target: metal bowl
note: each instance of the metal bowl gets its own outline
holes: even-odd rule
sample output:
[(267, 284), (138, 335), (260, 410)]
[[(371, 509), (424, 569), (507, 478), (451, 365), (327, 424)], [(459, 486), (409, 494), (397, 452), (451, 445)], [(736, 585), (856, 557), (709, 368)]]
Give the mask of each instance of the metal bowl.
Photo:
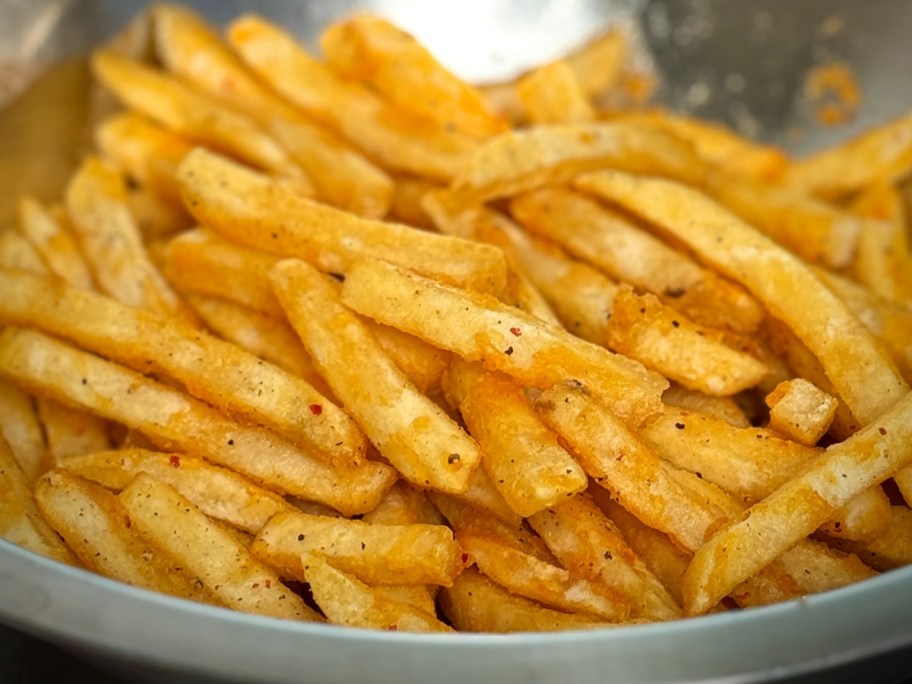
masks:
[[(780, 605), (668, 623), (575, 633), (496, 635), (424, 635), (394, 634), (266, 619), (156, 595), (55, 563), (0, 541), (0, 621), (73, 650), (137, 681), (350, 683), (583, 682), (681, 683), (686, 682), (892, 682), (908, 672), (912, 646), (912, 567), (894, 571), (850, 587)], [(455, 3), (424, 3), (417, 0), (273, 0), (267, 3), (203, 0), (190, 3), (219, 23), (248, 8), (273, 16), (310, 41), (323, 24), (358, 7), (377, 9), (420, 37), (457, 73), (478, 80), (497, 80), (559, 55), (611, 22), (626, 21), (637, 28), (663, 79), (658, 98), (669, 106), (734, 125), (755, 136), (799, 152), (815, 149), (912, 108), (912, 52), (905, 43), (912, 32), (912, 3), (899, 1), (798, 3), (781, 0), (612, 0), (539, 0), (524, 2), (465, 0)], [(19, 94), (44, 65), (84, 53), (126, 21), (144, 3), (109, 0), (0, 0), (0, 182), (5, 198), (26, 190), (53, 197), (87, 140), (87, 79), (79, 63), (40, 83), (32, 100)], [(830, 130), (814, 125), (802, 85), (810, 67), (837, 59), (852, 65), (865, 97), (851, 124)], [(0, 228), (10, 215), (0, 199)]]

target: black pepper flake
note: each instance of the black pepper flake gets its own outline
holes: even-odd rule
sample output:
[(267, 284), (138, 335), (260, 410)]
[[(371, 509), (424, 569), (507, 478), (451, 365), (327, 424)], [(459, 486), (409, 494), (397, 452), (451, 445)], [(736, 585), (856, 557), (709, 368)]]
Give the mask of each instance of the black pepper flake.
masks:
[(364, 550), (365, 550), (366, 546), (366, 543), (362, 541), (361, 544), (361, 549)]
[(302, 533), (297, 536), (298, 541), (302, 541), (305, 539), (305, 535)]
[(611, 554), (610, 550), (606, 550), (604, 554), (604, 558), (607, 560), (612, 560), (613, 558), (612, 554)]
[(87, 385), (87, 378), (83, 377), (81, 380), (82, 385)]
[(878, 430), (878, 431), (881, 436), (885, 436), (887, 434), (887, 430), (883, 427), (879, 427)]
[(680, 325), (679, 321), (675, 320), (672, 320), (672, 324), (674, 328), (679, 328), (680, 326)]
[(447, 462), (451, 465), (459, 461), (460, 461), (461, 456), (457, 453), (451, 453), (447, 458)]
[(679, 298), (685, 294), (685, 288), (665, 288), (664, 293), (667, 297), (677, 299), (675, 298)]
[(504, 352), (507, 356), (512, 355), (514, 350), (512, 345), (511, 344)]
[(234, 441), (233, 439), (229, 439), (227, 442), (227, 443), (229, 446), (233, 446), (234, 445)]
[(680, 422), (676, 422), (675, 425), (676, 428), (680, 430), (681, 430), (685, 429), (686, 425), (685, 424)]

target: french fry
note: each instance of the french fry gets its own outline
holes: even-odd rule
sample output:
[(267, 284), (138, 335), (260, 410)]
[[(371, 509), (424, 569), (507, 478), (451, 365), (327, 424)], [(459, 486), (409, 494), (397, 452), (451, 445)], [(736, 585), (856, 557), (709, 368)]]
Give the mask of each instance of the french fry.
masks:
[(0, 434), (11, 449), (28, 482), (33, 484), (46, 469), (48, 461), (47, 448), (40, 420), (32, 397), (13, 384), (4, 380), (0, 380)]
[(361, 313), (410, 333), (436, 346), (448, 349), (465, 359), (481, 361), (488, 370), (498, 370), (527, 384), (544, 388), (567, 377), (578, 377), (612, 405), (622, 418), (635, 426), (660, 407), (660, 395), (666, 384), (663, 378), (645, 369), (639, 364), (573, 337), (564, 331), (547, 325), (518, 310), (501, 304), (489, 296), (463, 291), (431, 281), (388, 264), (364, 260), (356, 263), (349, 272), (342, 289), (342, 302)]
[(477, 90), (447, 70), (413, 37), (382, 18), (367, 14), (357, 14), (326, 28), (321, 35), (320, 44), (329, 66), (345, 78), (364, 82), (400, 109), (434, 121), (439, 125), (479, 138), (486, 138), (507, 128), (505, 122), (492, 114)]
[(257, 486), (239, 474), (189, 455), (130, 448), (82, 454), (63, 459), (59, 467), (67, 471), (116, 491), (124, 490), (141, 472), (173, 487), (208, 516), (225, 522), (239, 529), (255, 534), (274, 515), (295, 509), (277, 494)]
[(201, 602), (212, 603), (216, 601), (209, 588), (191, 570), (179, 563), (160, 547), (146, 543), (135, 534), (130, 515), (115, 495), (98, 485), (82, 480), (71, 474), (55, 470), (46, 474), (35, 486), (35, 495), (39, 510), (50, 526), (62, 537), (78, 559), (86, 568), (103, 575), (139, 587)]
[(0, 233), (0, 267), (25, 271), (33, 273), (47, 273), (47, 268), (39, 253), (28, 240), (12, 230), (6, 230)]
[(190, 9), (176, 5), (162, 4), (153, 9), (157, 53), (167, 69), (225, 105), (251, 118), (264, 127), (298, 164), (307, 172), (315, 187), (317, 195), (329, 203), (362, 216), (378, 218), (385, 214), (390, 204), (392, 181), (385, 173), (330, 132), (308, 121), (290, 105), (257, 79), (205, 21)]
[(433, 219), (423, 205), (423, 199), (426, 193), (437, 190), (441, 187), (438, 183), (418, 177), (400, 175), (395, 178), (395, 182), (390, 209), (390, 217), (394, 220), (422, 229), (433, 229), (435, 225)]
[(187, 572), (195, 574), (220, 604), (245, 612), (286, 619), (320, 621), (319, 615), (305, 605), (302, 599), (282, 584), (277, 576), (267, 567), (259, 562), (230, 534), (214, 523), (193, 504), (172, 487), (142, 473), (117, 496), (140, 536), (171, 554)]
[(454, 585), (441, 593), (441, 608), (453, 626), (459, 631), (492, 633), (537, 632), (589, 629), (608, 626), (604, 623), (588, 616), (572, 614), (548, 608), (536, 602), (513, 593), (486, 578), (482, 573), (470, 568), (464, 572), (455, 580)]
[(303, 258), (324, 271), (345, 274), (355, 259), (362, 257), (381, 258), (447, 281), (496, 293), (503, 289), (506, 277), (506, 265), (500, 251), (490, 246), (426, 232), (401, 225), (364, 219), (301, 197), (285, 186), (221, 157), (198, 149), (189, 155), (181, 165), (180, 176), (186, 202), (197, 219), (227, 239), (277, 255)]
[[(337, 295), (322, 275), (302, 261), (287, 260), (279, 263), (273, 271), (273, 282), (278, 298), (286, 309), (290, 321), (333, 391), (360, 424), (371, 441), (407, 480), (416, 484), (453, 492), (464, 492), (468, 486), (468, 478), (481, 461), (477, 445), (430, 400), (415, 388), (379, 346), (371, 332), (339, 302)], [(361, 358), (361, 363), (353, 367), (350, 358)]]
[(18, 207), (19, 223), (19, 230), (41, 256), (48, 270), (70, 284), (87, 289), (94, 289), (92, 278), (84, 258), (69, 227), (64, 225), (49, 211), (33, 198), (26, 196), (21, 199)]
[(446, 181), (463, 165), (475, 145), (471, 137), (449, 131), (431, 121), (400, 111), (363, 87), (345, 81), (311, 56), (291, 35), (262, 18), (247, 14), (234, 21), (228, 28), (228, 40), (247, 65), (278, 92), (306, 113), (329, 126), (368, 156), (390, 169)]
[(780, 564), (798, 584), (802, 594), (812, 594), (835, 589), (876, 576), (876, 572), (863, 562), (854, 554), (842, 553), (819, 542), (808, 540), (796, 546), (777, 560)]
[(495, 486), (513, 510), (525, 517), (552, 506), (565, 497), (582, 490), (587, 486), (586, 474), (571, 456), (558, 445), (556, 437), (543, 424), (529, 405), (521, 388), (505, 377), (482, 371), (458, 360), (451, 365), (449, 375), (469, 376), (454, 380), (453, 386), (466, 385), (464, 392), (457, 391), (458, 407), (469, 432), (478, 442), (482, 450), (482, 464)]
[(688, 389), (673, 383), (662, 395), (663, 403), (669, 406), (706, 414), (718, 418), (735, 427), (742, 428), (749, 428), (751, 424), (744, 412), (734, 399), (730, 397), (713, 397)]
[(190, 228), (193, 222), (188, 213), (182, 208), (176, 208), (162, 201), (158, 196), (145, 187), (128, 188), (125, 202), (145, 242), (151, 259), (159, 268), (162, 263), (155, 253), (156, 242)]
[(622, 28), (612, 28), (598, 35), (567, 56), (566, 60), (587, 96), (597, 103), (616, 88), (621, 78), (630, 47), (627, 32)]
[(766, 396), (765, 401), (770, 410), (769, 428), (778, 432), (797, 442), (809, 446), (815, 445), (827, 431), (835, 416), (837, 400), (803, 378), (794, 378), (777, 385), (773, 392)]
[(179, 321), (129, 307), (97, 294), (61, 285), (30, 274), (0, 271), (0, 292), (4, 293), (0, 320), (36, 327), (78, 342), (83, 347), (105, 355), (142, 372), (157, 371), (180, 380), (191, 394), (207, 401), (227, 412), (274, 429), (293, 441), (323, 452), (338, 464), (361, 463), (366, 446), (363, 433), (348, 415), (302, 379), (291, 375), (234, 346), (192, 328)]
[(863, 491), (885, 479), (912, 460), (912, 393), (907, 393), (899, 402), (873, 422), (845, 441), (832, 446), (800, 474), (783, 485), (767, 498), (748, 509), (743, 518), (717, 533), (697, 551), (685, 575), (683, 585), (686, 611), (691, 614), (703, 613), (729, 592), (736, 584), (764, 567), (831, 517), (833, 513)]
[(871, 487), (850, 500), (839, 510), (834, 518), (821, 525), (818, 531), (826, 534), (829, 538), (844, 539), (863, 541), (875, 539), (889, 526), (892, 514), (890, 500), (881, 487)]
[(757, 302), (741, 288), (700, 266), (686, 256), (648, 233), (629, 219), (598, 204), (582, 194), (559, 188), (545, 188), (513, 198), (510, 209), (518, 221), (535, 234), (554, 241), (573, 255), (592, 264), (613, 278), (655, 294), (699, 323), (713, 327), (727, 327), (740, 332), (754, 331), (764, 314)]
[(538, 68), (521, 78), (516, 85), (517, 96), (529, 122), (536, 124), (583, 122), (595, 120), (595, 113), (589, 100), (572, 67), (565, 61), (559, 60)]
[(557, 184), (568, 181), (578, 174), (598, 168), (608, 167), (633, 172), (658, 174), (698, 185), (704, 182), (705, 167), (687, 144), (663, 133), (643, 127), (618, 123), (569, 123), (535, 127), (526, 130), (503, 133), (485, 142), (474, 155), (471, 161), (453, 180), (450, 188), (451, 202), (466, 205), (519, 194), (547, 184)]
[(890, 523), (880, 536), (874, 539), (862, 542), (846, 542), (839, 544), (840, 548), (855, 553), (867, 565), (880, 571), (886, 571), (912, 564), (912, 510), (905, 506), (893, 506)]
[(305, 553), (320, 556), (339, 570), (347, 573), (370, 585), (432, 585), (449, 586), (462, 569), (459, 547), (454, 540), (452, 531), (447, 526), (416, 523), (406, 524), (382, 524), (290, 512), (275, 515), (258, 533), (252, 548), (253, 554), (278, 569), (283, 576), (306, 581), (306, 573), (303, 569), (301, 555)]
[(48, 454), (52, 463), (57, 464), (67, 457), (107, 449), (111, 446), (108, 430), (108, 424), (101, 418), (46, 399), (38, 399), (36, 405), (47, 443)]
[(75, 558), (41, 516), (36, 504), (31, 484), (26, 477), (6, 440), (0, 434), (0, 500), (4, 501), (0, 509), (0, 537), (31, 551), (67, 564), (75, 564)]
[(790, 327), (817, 357), (841, 397), (862, 424), (868, 424), (897, 402), (909, 388), (883, 349), (846, 307), (797, 259), (696, 191), (666, 180), (606, 172), (579, 177), (575, 182), (577, 186), (620, 204), (682, 240), (706, 262), (744, 285), (777, 318)]
[(195, 399), (132, 371), (79, 350), (37, 332), (7, 327), (0, 335), (0, 375), (12, 379), (38, 394), (78, 407), (140, 431), (162, 448), (188, 451), (235, 470), (270, 488), (320, 502), (351, 515), (371, 509), (395, 479), (395, 473), (385, 465), (368, 461), (354, 469), (336, 470), (323, 460), (262, 429), (237, 424)]
[(757, 385), (768, 372), (766, 366), (755, 357), (726, 345), (720, 332), (696, 324), (683, 314), (664, 304), (653, 294), (636, 295), (628, 285), (619, 289), (614, 298), (606, 333), (607, 346), (617, 352), (637, 360), (673, 381), (711, 396), (730, 396)]
[(369, 587), (348, 574), (340, 571), (324, 560), (314, 554), (302, 553), (300, 560), (314, 599), (330, 622), (343, 625), (395, 631), (418, 632), (451, 632), (451, 628), (438, 620), (434, 614), (422, 610), (408, 604), (391, 600), (375, 589)]

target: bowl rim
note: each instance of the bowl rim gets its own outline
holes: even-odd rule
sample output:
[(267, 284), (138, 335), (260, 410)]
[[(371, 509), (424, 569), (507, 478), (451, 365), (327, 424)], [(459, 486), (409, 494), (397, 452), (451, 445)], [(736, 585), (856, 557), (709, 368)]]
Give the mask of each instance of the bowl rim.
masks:
[[(505, 669), (524, 662), (528, 665), (516, 681), (597, 681), (586, 674), (618, 675), (620, 681), (655, 682), (750, 682), (824, 669), (912, 645), (912, 567), (901, 568), (843, 588), (774, 605), (674, 621), (585, 631), (506, 634), (422, 634), (398, 633), (274, 619), (183, 600), (127, 585), (76, 567), (66, 566), (0, 539), (0, 622), (73, 649), (140, 668), (244, 680), (252, 676), (263, 682), (421, 681), (420, 674), (451, 672), (439, 681), (470, 681), (501, 677)], [(578, 668), (571, 678), (554, 678), (566, 666)], [(302, 680), (302, 668), (316, 678)], [(253, 641), (262, 648), (245, 647)]]

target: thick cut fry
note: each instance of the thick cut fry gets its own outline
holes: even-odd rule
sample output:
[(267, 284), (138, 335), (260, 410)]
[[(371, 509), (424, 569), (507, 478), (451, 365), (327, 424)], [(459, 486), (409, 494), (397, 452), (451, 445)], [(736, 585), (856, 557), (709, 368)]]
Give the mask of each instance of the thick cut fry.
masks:
[(306, 574), (301, 565), (301, 553), (307, 553), (323, 557), (336, 568), (370, 585), (421, 585), (428, 584), (449, 586), (462, 569), (459, 547), (454, 540), (452, 531), (444, 525), (422, 524), (379, 524), (293, 512), (277, 515), (261, 529), (251, 548), (254, 554), (278, 569), (284, 575), (306, 582)]
[(835, 416), (837, 402), (835, 398), (819, 389), (812, 383), (802, 378), (795, 378), (778, 384), (773, 392), (766, 396), (765, 401), (770, 410), (769, 428), (782, 434), (795, 441), (810, 446), (816, 444), (829, 428)]
[(603, 167), (616, 168), (631, 172), (656, 174), (699, 185), (704, 181), (706, 168), (689, 145), (661, 132), (632, 124), (601, 123), (557, 124), (504, 133), (489, 140), (480, 147), (467, 167), (451, 181), (452, 202), (466, 205), (527, 192), (543, 185), (566, 182), (580, 173)]
[(196, 575), (205, 587), (209, 589), (220, 604), (245, 612), (280, 618), (319, 621), (319, 616), (288, 588), (282, 584), (274, 572), (251, 556), (245, 548), (172, 487), (142, 473), (117, 496), (141, 537), (170, 553), (186, 572)]
[(595, 119), (595, 112), (572, 68), (567, 62), (559, 60), (538, 68), (519, 80), (516, 87), (517, 96), (529, 122), (539, 124), (585, 122)]
[(470, 376), (450, 384), (467, 386), (457, 405), (470, 434), (478, 441), (482, 451), (482, 465), (492, 481), (513, 510), (525, 517), (552, 506), (560, 500), (587, 487), (586, 474), (571, 456), (558, 445), (556, 438), (541, 421), (529, 405), (521, 388), (505, 377), (484, 371), (460, 361), (451, 365), (450, 374)]
[(130, 515), (115, 495), (98, 485), (80, 479), (66, 472), (51, 471), (38, 482), (35, 489), (35, 496), (42, 515), (63, 539), (85, 567), (102, 575), (143, 588), (206, 603), (217, 603), (211, 591), (192, 570), (178, 562), (159, 546), (149, 544), (136, 535)]
[(88, 158), (69, 182), (66, 192), (66, 204), (75, 231), (99, 289), (110, 296), (128, 305), (164, 314), (191, 315), (153, 264), (143, 244), (139, 230), (126, 204), (126, 190), (122, 176), (110, 165), (96, 158)]
[(71, 456), (109, 449), (111, 445), (107, 422), (97, 416), (74, 409), (51, 400), (39, 399), (36, 403), (42, 426), (45, 434), (50, 461), (58, 465), (62, 459)]
[(324, 461), (261, 428), (248, 427), (234, 423), (209, 407), (183, 393), (36, 332), (7, 327), (0, 336), (0, 375), (14, 380), (38, 394), (75, 406), (138, 430), (164, 449), (175, 448), (199, 455), (214, 463), (234, 469), (269, 487), (322, 503), (352, 516), (371, 509), (395, 479), (395, 473), (387, 466), (369, 461), (354, 469), (334, 469)]
[(30, 484), (14, 456), (6, 440), (0, 435), (0, 516), (0, 537), (29, 550), (64, 563), (75, 564), (75, 558), (45, 521), (38, 510)]
[(457, 578), (452, 587), (441, 592), (441, 609), (451, 623), (458, 631), (496, 633), (527, 632), (542, 632), (590, 629), (608, 626), (590, 617), (551, 609), (524, 597), (519, 596), (496, 584), (474, 569), (468, 569)]
[(85, 260), (80, 251), (70, 228), (66, 226), (49, 211), (34, 199), (27, 196), (21, 199), (19, 205), (19, 230), (41, 256), (48, 270), (70, 284), (87, 289), (94, 289), (92, 278)]
[(701, 267), (685, 255), (662, 242), (627, 218), (595, 202), (581, 194), (559, 188), (546, 188), (513, 198), (511, 209), (514, 216), (529, 230), (560, 245), (570, 253), (594, 265), (610, 276), (657, 295), (666, 303), (680, 310), (697, 323), (714, 327), (727, 327), (740, 332), (751, 332), (757, 327), (764, 314), (757, 302), (740, 287)]
[(328, 131), (306, 120), (290, 105), (257, 79), (205, 21), (190, 9), (176, 5), (157, 5), (154, 10), (157, 53), (167, 69), (227, 106), (239, 111), (262, 125), (309, 175), (319, 196), (329, 203), (357, 214), (377, 218), (383, 216), (389, 207), (393, 183), (386, 174)]
[(34, 483), (47, 468), (48, 461), (47, 448), (39, 416), (32, 398), (14, 384), (0, 379), (0, 434), (9, 445), (20, 467), (25, 474), (29, 483)]
[[(334, 393), (357, 420), (378, 450), (412, 483), (452, 492), (464, 492), (468, 486), (468, 478), (481, 461), (478, 447), (438, 406), (417, 390), (379, 346), (373, 334), (341, 303), (326, 278), (302, 261), (285, 260), (273, 270), (273, 281), (277, 296), (286, 309), (290, 321)], [(350, 363), (353, 358), (361, 359), (357, 366)]]
[(331, 623), (357, 627), (410, 632), (451, 632), (452, 628), (439, 621), (435, 615), (405, 603), (391, 600), (381, 592), (371, 588), (344, 572), (340, 571), (328, 562), (313, 554), (302, 553), (299, 559), (314, 599)]
[(249, 67), (281, 94), (311, 116), (329, 126), (371, 158), (391, 169), (447, 181), (466, 161), (475, 144), (471, 137), (447, 130), (431, 121), (402, 112), (361, 86), (343, 80), (314, 58), (287, 32), (257, 16), (247, 15), (233, 22), (228, 29), (228, 40)]
[(576, 183), (579, 187), (621, 204), (635, 213), (657, 224), (693, 249), (703, 260), (744, 285), (773, 315), (791, 328), (816, 356), (841, 397), (861, 424), (868, 424), (893, 405), (908, 391), (908, 387), (881, 346), (837, 298), (796, 258), (695, 190), (662, 179), (638, 177), (617, 173), (597, 173), (578, 178)]
[(382, 18), (366, 14), (359, 14), (330, 26), (322, 33), (320, 43), (329, 66), (346, 78), (364, 82), (399, 108), (434, 121), (441, 126), (483, 139), (506, 129), (506, 123), (491, 113), (477, 90), (448, 71), (413, 37)]
[(607, 346), (617, 352), (637, 360), (673, 381), (711, 396), (730, 396), (758, 384), (768, 372), (765, 364), (749, 354), (724, 344), (722, 333), (693, 323), (687, 316), (664, 304), (652, 294), (636, 295), (628, 285), (620, 289), (615, 296), (607, 329)]
[(786, 483), (767, 498), (748, 509), (743, 518), (715, 535), (697, 552), (685, 575), (683, 586), (686, 610), (691, 614), (702, 613), (712, 607), (738, 583), (764, 567), (831, 517), (833, 513), (863, 491), (885, 479), (912, 460), (912, 393), (907, 393), (895, 406), (844, 442), (832, 446), (800, 474)]
[(129, 307), (97, 294), (63, 285), (58, 286), (37, 276), (0, 270), (0, 320), (21, 325), (31, 325), (75, 341), (82, 346), (144, 372), (162, 372), (181, 381), (190, 393), (226, 411), (278, 431), (290, 439), (321, 451), (340, 464), (361, 463), (366, 446), (363, 433), (348, 415), (305, 381), (275, 367), (238, 348), (192, 328), (179, 321)]
[(142, 472), (173, 487), (207, 515), (250, 533), (256, 533), (274, 515), (295, 509), (277, 494), (257, 486), (237, 473), (185, 454), (167, 453), (134, 448), (95, 452), (64, 459), (60, 465), (63, 469), (117, 491), (124, 489)]
[(656, 620), (674, 619), (681, 616), (681, 609), (666, 589), (630, 548), (614, 525), (585, 493), (565, 499), (550, 509), (535, 513), (529, 521), (564, 567), (578, 575), (621, 591), (633, 605), (632, 617)]
[(529, 385), (544, 388), (570, 377), (584, 381), (632, 426), (638, 424), (660, 408), (660, 395), (667, 384), (665, 380), (637, 363), (574, 337), (562, 330), (549, 326), (514, 308), (503, 305), (491, 297), (446, 286), (381, 262), (365, 260), (354, 264), (342, 288), (342, 301), (361, 313), (410, 333), (434, 345), (445, 348), (470, 361), (481, 361), (488, 370), (499, 370)]
[(326, 272), (346, 273), (355, 259), (362, 257), (380, 258), (453, 283), (495, 293), (502, 291), (506, 280), (506, 265), (502, 253), (494, 247), (414, 229), (404, 225), (368, 220), (301, 197), (286, 186), (204, 150), (195, 150), (181, 164), (180, 176), (186, 202), (195, 217), (227, 239), (275, 254), (303, 258)]

